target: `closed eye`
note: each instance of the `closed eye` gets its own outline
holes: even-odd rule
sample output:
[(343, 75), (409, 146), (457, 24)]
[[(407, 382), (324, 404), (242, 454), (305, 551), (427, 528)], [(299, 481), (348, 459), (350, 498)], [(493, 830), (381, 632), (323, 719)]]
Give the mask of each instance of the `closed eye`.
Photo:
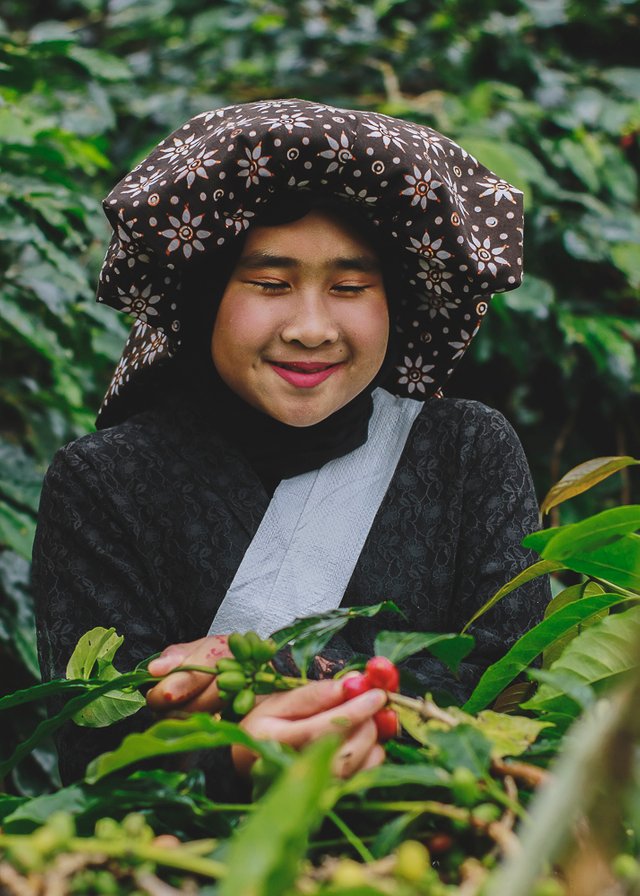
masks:
[(279, 283), (260, 281), (248, 281), (249, 284), (258, 287), (266, 292), (271, 292), (280, 291), (284, 290), (288, 288), (288, 283)]

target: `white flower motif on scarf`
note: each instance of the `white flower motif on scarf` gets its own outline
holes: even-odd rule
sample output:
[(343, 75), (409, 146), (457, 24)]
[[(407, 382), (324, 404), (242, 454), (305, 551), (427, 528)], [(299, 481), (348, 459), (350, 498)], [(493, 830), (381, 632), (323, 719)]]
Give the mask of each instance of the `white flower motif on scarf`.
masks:
[(409, 186), (407, 189), (402, 191), (400, 195), (412, 196), (411, 205), (420, 205), (423, 211), (426, 209), (428, 200), (432, 200), (439, 201), (434, 191), (443, 184), (433, 177), (431, 169), (427, 169), (423, 174), (415, 164), (413, 167), (414, 175), (403, 175)]
[(514, 192), (521, 193), (513, 187), (507, 182), (488, 177), (486, 182), (478, 182), (478, 186), (487, 188), (484, 192), (480, 194), (480, 198), (491, 195), (494, 197), (494, 205), (497, 205), (501, 199), (505, 198), (512, 203), (516, 201), (513, 195)]
[(480, 275), (487, 268), (495, 278), (497, 274), (498, 264), (503, 265), (509, 263), (501, 255), (508, 247), (506, 244), (501, 246), (492, 246), (488, 236), (482, 242), (473, 234), (471, 234), (469, 243), (470, 249), (470, 256), (477, 264), (477, 270)]
[(142, 193), (148, 193), (155, 184), (163, 177), (164, 173), (162, 169), (157, 169), (151, 173), (141, 175), (134, 181), (124, 184), (121, 190), (124, 195), (135, 197)]
[(191, 154), (197, 148), (198, 148), (202, 138), (196, 137), (195, 133), (191, 133), (183, 140), (178, 137), (173, 137), (173, 146), (168, 146), (161, 149), (158, 157), (159, 161), (167, 162), (169, 164)]
[(428, 131), (427, 133), (422, 133), (421, 135), (427, 156), (432, 153), (437, 156), (445, 151), (441, 141), (441, 136), (435, 132)]
[(204, 147), (197, 155), (186, 160), (178, 170), (174, 182), (177, 183), (185, 177), (188, 189), (193, 185), (197, 177), (208, 179), (207, 168), (220, 164), (220, 160), (211, 158), (217, 153), (218, 149), (207, 152)]
[(420, 258), (419, 263), (421, 270), (417, 273), (418, 278), (424, 280), (426, 287), (439, 295), (444, 291), (451, 294), (451, 287), (447, 281), (453, 277), (452, 273), (444, 270), (442, 266), (435, 266), (431, 261)]
[(159, 232), (160, 235), (170, 240), (165, 253), (170, 254), (181, 247), (185, 259), (192, 257), (193, 249), (203, 252), (205, 248), (201, 240), (211, 236), (211, 231), (198, 229), (203, 219), (203, 213), (192, 218), (188, 205), (185, 205), (181, 220), (171, 215), (167, 215), (172, 228)]
[(306, 116), (301, 112), (265, 119), (263, 125), (269, 125), (269, 132), (280, 127), (284, 127), (290, 135), (295, 128), (310, 129), (310, 118)]
[(246, 147), (245, 151), (247, 158), (239, 160), (237, 163), (241, 170), (237, 172), (238, 176), (243, 176), (247, 178), (247, 187), (251, 184), (258, 185), (260, 181), (260, 177), (271, 177), (273, 173), (268, 170), (267, 163), (272, 156), (262, 156), (262, 141), (252, 150)]
[(430, 267), (444, 267), (446, 259), (451, 258), (451, 253), (441, 248), (444, 239), (441, 237), (432, 241), (427, 231), (425, 231), (420, 241), (410, 236), (411, 246), (406, 247), (408, 251), (419, 254)]
[(420, 354), (414, 361), (406, 355), (404, 359), (404, 366), (397, 366), (397, 369), (401, 375), (398, 380), (399, 384), (407, 386), (407, 391), (410, 395), (416, 390), (423, 394), (426, 392), (425, 383), (434, 383), (433, 377), (428, 376), (428, 371), (432, 370), (434, 365), (423, 364), (423, 359)]
[(168, 341), (165, 335), (161, 331), (157, 330), (149, 341), (132, 354), (131, 359), (131, 363), (134, 369), (138, 369), (139, 365), (152, 365), (157, 356), (165, 352), (168, 345)]
[(339, 169), (348, 161), (356, 159), (349, 149), (349, 139), (343, 130), (339, 142), (327, 133), (324, 133), (330, 148), (318, 154), (320, 157), (332, 160), (326, 170), (326, 174)]
[(119, 360), (113, 375), (108, 393), (108, 397), (119, 394), (119, 390), (129, 381), (129, 363), (127, 358), (123, 356)]
[(450, 320), (449, 310), (456, 310), (462, 301), (449, 295), (444, 295), (439, 291), (433, 291), (430, 295), (426, 296), (424, 302), (417, 306), (419, 311), (428, 311), (429, 316), (432, 320), (439, 314)]
[(375, 204), (378, 200), (379, 197), (367, 193), (366, 189), (362, 189), (358, 191), (353, 190), (350, 186), (345, 186), (344, 192), (337, 194), (344, 197), (355, 200), (369, 206)]
[(460, 358), (465, 352), (469, 346), (472, 340), (480, 328), (476, 327), (471, 334), (464, 330), (462, 330), (460, 334), (460, 340), (449, 342), (448, 345), (456, 350), (455, 354), (452, 356), (451, 361), (454, 361)]
[(468, 213), (468, 210), (465, 204), (467, 200), (460, 192), (457, 180), (450, 175), (447, 171), (443, 176), (443, 180), (451, 196), (452, 201), (456, 206), (461, 217), (465, 217)]
[(400, 137), (400, 132), (397, 128), (388, 126), (379, 121), (362, 121), (363, 126), (369, 130), (368, 137), (381, 140), (386, 150), (392, 144), (397, 148), (403, 151), (407, 142)]
[(120, 310), (124, 313), (135, 315), (141, 321), (148, 322), (149, 316), (153, 317), (158, 315), (158, 311), (153, 306), (161, 300), (161, 296), (157, 295), (151, 295), (152, 286), (149, 284), (141, 291), (133, 284), (129, 289), (129, 294), (125, 293), (119, 286), (117, 289), (122, 306)]
[(249, 227), (252, 218), (255, 217), (255, 213), (247, 210), (239, 209), (232, 213), (223, 213), (224, 220), (226, 228), (233, 228), (238, 235), (240, 233)]

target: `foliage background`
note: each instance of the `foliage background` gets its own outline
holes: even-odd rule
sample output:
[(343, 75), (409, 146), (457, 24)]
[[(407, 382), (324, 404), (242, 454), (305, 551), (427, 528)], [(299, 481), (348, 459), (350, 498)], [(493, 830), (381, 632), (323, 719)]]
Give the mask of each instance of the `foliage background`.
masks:
[[(0, 672), (4, 691), (31, 684), (38, 676), (29, 585), (29, 560), (42, 475), (57, 447), (89, 430), (128, 330), (126, 320), (93, 302), (94, 285), (108, 235), (99, 200), (156, 142), (194, 113), (229, 103), (268, 97), (297, 96), (409, 118), (445, 132), (526, 193), (526, 281), (518, 291), (496, 296), (480, 337), (450, 384), (447, 393), (479, 399), (504, 411), (523, 439), (540, 495), (569, 467), (595, 455), (638, 452), (640, 421), (640, 216), (637, 209), (640, 136), (639, 3), (620, 0), (443, 0), (50, 0), (36, 4), (0, 0), (0, 353)], [(41, 749), (12, 783), (20, 792), (38, 792), (50, 779), (55, 764), (51, 751)], [(620, 496), (618, 479), (601, 488), (598, 506), (631, 499), (629, 481), (624, 479)], [(33, 723), (25, 714), (9, 737), (15, 740)]]

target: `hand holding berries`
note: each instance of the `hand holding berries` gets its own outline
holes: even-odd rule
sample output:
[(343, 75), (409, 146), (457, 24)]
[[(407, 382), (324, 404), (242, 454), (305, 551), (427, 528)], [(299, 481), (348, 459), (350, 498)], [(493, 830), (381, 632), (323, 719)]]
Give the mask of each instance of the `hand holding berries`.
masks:
[[(399, 688), (399, 672), (394, 663), (382, 656), (377, 656), (372, 658), (367, 662), (364, 673), (358, 673), (343, 680), (343, 692), (345, 700), (349, 700), (373, 688), (379, 688), (392, 692), (397, 692)], [(374, 715), (379, 741), (383, 742), (398, 735), (398, 720), (397, 715), (390, 707), (385, 707)]]

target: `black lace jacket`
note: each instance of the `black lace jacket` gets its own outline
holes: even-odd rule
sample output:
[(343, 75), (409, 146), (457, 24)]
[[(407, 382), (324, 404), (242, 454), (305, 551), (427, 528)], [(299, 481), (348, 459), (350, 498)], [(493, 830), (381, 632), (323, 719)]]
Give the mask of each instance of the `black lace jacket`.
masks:
[[(144, 412), (117, 426), (85, 436), (58, 451), (44, 481), (33, 559), (33, 586), (36, 597), (40, 662), (44, 680), (64, 676), (66, 663), (80, 635), (95, 625), (113, 626), (126, 637), (115, 663), (123, 671), (171, 643), (194, 640), (205, 634), (268, 505), (269, 497), (245, 459), (227, 444), (188, 405)], [(527, 464), (515, 432), (500, 414), (476, 402), (447, 399), (427, 401), (415, 422), (387, 494), (381, 504), (345, 594), (342, 605), (368, 604), (393, 599), (407, 616), (354, 622), (326, 653), (338, 662), (354, 652), (370, 654), (377, 629), (459, 631), (472, 614), (508, 579), (536, 558), (520, 546), (523, 535), (537, 528), (537, 507)], [(547, 582), (536, 579), (504, 599), (472, 628), (478, 646), (455, 680), (436, 659), (423, 656), (406, 663), (428, 689), (465, 697), (483, 670), (540, 618), (549, 596)], [(89, 758), (119, 742), (125, 732), (150, 723), (150, 714), (146, 710), (110, 729), (91, 730), (69, 725), (58, 738), (63, 781), (80, 776)]]

